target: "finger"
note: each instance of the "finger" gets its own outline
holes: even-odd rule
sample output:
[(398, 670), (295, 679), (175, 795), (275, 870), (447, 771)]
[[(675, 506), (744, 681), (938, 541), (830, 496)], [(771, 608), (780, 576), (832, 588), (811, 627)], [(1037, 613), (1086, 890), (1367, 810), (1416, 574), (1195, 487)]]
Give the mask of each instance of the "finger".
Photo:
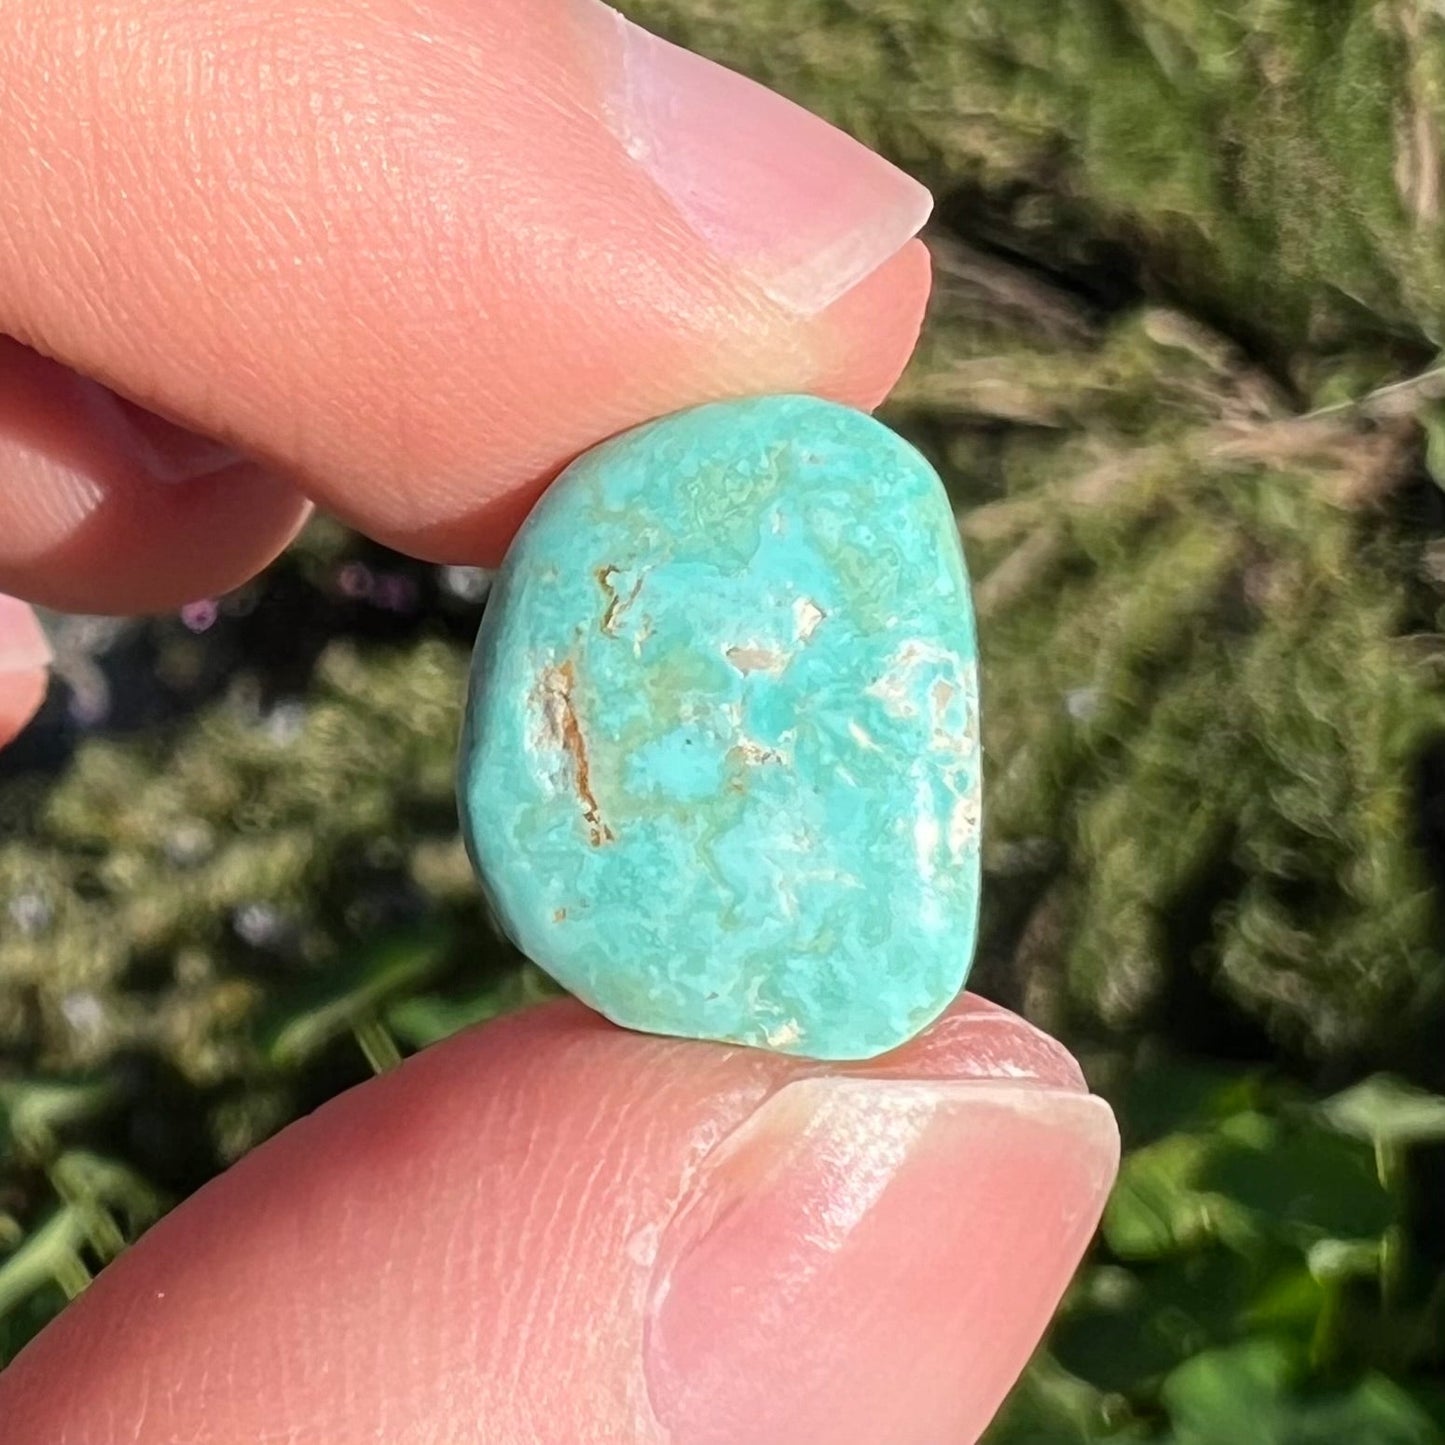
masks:
[[(170, 419), (238, 449), (381, 540), (439, 560), (492, 561), (545, 481), (576, 452), (636, 422), (718, 396), (807, 389), (865, 407), (881, 399), (911, 351), (929, 281), (925, 252), (910, 241), (929, 209), (925, 191), (860, 146), (756, 85), (651, 37), (591, 0), (378, 0), (344, 6), (309, 0), (12, 0), (0, 9), (0, 329)], [(51, 557), (68, 566), (65, 543), (0, 550), (0, 583), (37, 592)], [(33, 506), (8, 482), (0, 491), (0, 539)], [(170, 529), (153, 557), (163, 566), (184, 535)], [(213, 498), (229, 491), (211, 477), (196, 485)]]
[(565, 1445), (623, 1439), (641, 1445), (934, 1445), (975, 1440), (1027, 1358), (1094, 1228), (1117, 1160), (1117, 1135), (1107, 1106), (1088, 1095), (1064, 1051), (1000, 1009), (967, 999), (918, 1042), (870, 1065), (823, 1069), (763, 1053), (625, 1034), (569, 1002), (538, 1009), (439, 1046), (294, 1125), (166, 1219), (115, 1264), (0, 1377), (0, 1411), (17, 1439), (135, 1445), (281, 1439), (299, 1445), (530, 1442)]
[(271, 559), (295, 535), (308, 506), (296, 489), (252, 462), (128, 406), (102, 387), (4, 337), (0, 339), (0, 575), (38, 602), (67, 611), (154, 611), (230, 589)]
[(13, 740), (30, 720), (43, 702), (48, 685), (48, 670), (52, 654), (34, 613), (27, 606), (8, 596), (0, 595), (0, 747)]

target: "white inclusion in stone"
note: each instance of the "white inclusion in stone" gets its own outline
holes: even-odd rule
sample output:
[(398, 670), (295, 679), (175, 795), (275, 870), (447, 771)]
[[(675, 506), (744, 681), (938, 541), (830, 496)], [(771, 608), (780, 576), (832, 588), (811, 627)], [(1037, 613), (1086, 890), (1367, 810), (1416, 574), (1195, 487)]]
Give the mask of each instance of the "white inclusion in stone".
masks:
[(951, 855), (956, 862), (975, 844), (980, 830), (981, 816), (980, 795), (976, 786), (969, 786), (957, 795), (949, 816), (947, 839)]
[[(931, 729), (930, 746), (932, 750), (967, 757), (977, 751), (976, 669), (969, 667), (954, 676), (940, 675), (933, 680), (928, 689), (931, 714)], [(963, 709), (961, 726), (950, 717), (956, 703)]]
[(966, 737), (951, 730), (948, 725), (948, 711), (959, 690), (954, 682), (944, 677), (939, 677), (930, 685), (931, 730), (930, 747), (936, 751), (961, 751), (966, 745)]
[(924, 879), (929, 880), (934, 876), (936, 855), (942, 838), (942, 831), (935, 811), (932, 791), (926, 780), (919, 779), (915, 799), (916, 815), (913, 826), (913, 836), (918, 869)]
[(747, 1010), (750, 1015), (756, 1016), (762, 1011), (761, 992), (764, 981), (761, 976), (755, 976), (746, 988), (745, 995)]
[(780, 751), (766, 746), (749, 737), (740, 736), (733, 750), (743, 762), (751, 765), (786, 764), (791, 760)]
[(550, 797), (566, 791), (569, 785), (569, 763), (563, 739), (563, 707), (556, 681), (557, 670), (550, 659), (538, 660), (532, 665), (531, 674), (536, 680), (529, 701), (529, 725), (525, 744), (538, 763), (535, 775)]
[(725, 657), (734, 669), (744, 675), (754, 672), (765, 672), (775, 676), (780, 674), (785, 670), (790, 659), (786, 654), (770, 646), (757, 644), (739, 644), (725, 648)]
[(832, 867), (797, 869), (792, 876), (794, 883), (812, 883), (845, 888), (859, 888), (863, 886), (859, 878), (849, 871)]
[(787, 881), (783, 880), (778, 883), (778, 902), (784, 917), (791, 922), (796, 922), (800, 915), (798, 900), (796, 891)]
[(796, 639), (801, 643), (807, 643), (827, 615), (809, 598), (800, 597), (794, 600), (793, 609), (794, 625)]
[(907, 680), (893, 667), (865, 690), (868, 696), (876, 698), (882, 702), (886, 711), (893, 717), (909, 717), (916, 714), (916, 708), (907, 695)]
[(764, 1037), (770, 1048), (784, 1048), (796, 1043), (802, 1038), (803, 1031), (795, 1019), (790, 1019), (765, 1033)]
[(873, 737), (855, 721), (850, 721), (848, 725), (849, 734), (858, 745), (866, 751), (881, 751), (881, 747)]
[(967, 671), (963, 660), (952, 650), (915, 638), (904, 641), (891, 656), (883, 675), (865, 689), (866, 694), (881, 701), (886, 712), (897, 718), (910, 719), (919, 716), (917, 696), (924, 669), (936, 669), (947, 678), (962, 678)]

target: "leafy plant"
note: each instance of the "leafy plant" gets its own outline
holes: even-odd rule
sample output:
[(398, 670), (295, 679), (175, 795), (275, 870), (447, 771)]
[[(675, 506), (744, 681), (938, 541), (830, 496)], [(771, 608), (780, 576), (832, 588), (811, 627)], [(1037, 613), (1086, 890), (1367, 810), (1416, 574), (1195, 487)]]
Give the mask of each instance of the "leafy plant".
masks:
[[(1411, 1155), (1442, 1141), (1441, 1099), (1378, 1077), (1320, 1102), (1259, 1075), (1158, 1063), (1137, 1070), (1126, 1093), (1144, 1106), (1123, 1116), (1136, 1137), (1105, 1217), (1100, 1248), (1073, 1290), (1049, 1343), (989, 1438), (996, 1445), (1121, 1440), (1176, 1445), (1321, 1445), (1348, 1440), (1380, 1445), (1436, 1445), (1445, 1435), (1439, 1412), (1438, 1380), (1445, 1339), (1445, 1262), (1413, 1254), (1410, 1238), (1420, 1221), (1422, 1174)], [(1423, 1203), (1433, 1231), (1440, 1223), (1439, 1199)]]

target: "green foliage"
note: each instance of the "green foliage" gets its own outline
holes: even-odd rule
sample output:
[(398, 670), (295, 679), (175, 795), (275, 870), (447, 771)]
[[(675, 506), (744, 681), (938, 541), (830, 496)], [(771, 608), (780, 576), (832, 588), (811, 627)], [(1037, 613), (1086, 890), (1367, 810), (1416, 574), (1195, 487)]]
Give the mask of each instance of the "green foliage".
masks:
[(887, 0), (865, 5), (841, 0), (635, 0), (628, 12), (767, 81), (900, 158), (964, 213), (959, 225), (1058, 271), (1078, 257), (1121, 252), (1170, 291), (1191, 296), (1200, 315), (1232, 318), (1279, 348), (1356, 346), (1399, 333), (1438, 335), (1445, 317), (1445, 247), (1440, 194), (1441, 96), (1445, 81), (1445, 18), (1413, 0)]
[(1430, 1391), (1445, 1326), (1445, 1281), (1438, 1264), (1411, 1258), (1408, 1240), (1414, 1207), (1408, 1150), (1438, 1140), (1443, 1100), (1376, 1078), (1319, 1103), (1263, 1077), (1157, 1063), (1136, 1068), (1122, 1097), (1122, 1123), (1135, 1139), (1104, 1221), (1099, 1249), (1071, 1293), (1050, 1340), (989, 1437), (993, 1445), (1060, 1445), (1069, 1441), (1148, 1441), (1163, 1445), (1333, 1445), (1346, 1440), (1379, 1445), (1436, 1445), (1445, 1438)]
[(104, 1264), (162, 1212), (161, 1197), (133, 1169), (85, 1150), (66, 1146), (62, 1140), (74, 1127), (114, 1112), (115, 1089), (106, 1083), (40, 1080), (0, 1084), (0, 1158), (17, 1181), (31, 1174), (44, 1180), (51, 1203), (46, 1213), (29, 1226), (0, 1209), (0, 1362), (6, 1359), (64, 1300), (79, 1293), (91, 1279), (91, 1264)]
[[(1036, 888), (1065, 900), (1068, 940), (1055, 957), (1075, 998), (1111, 1027), (1135, 1027), (1163, 1005), (1179, 963), (1203, 972), (1224, 997), (1262, 1022), (1279, 1041), (1311, 1053), (1388, 1055), (1405, 1030), (1424, 1040), (1441, 1013), (1437, 889), (1416, 830), (1414, 769), (1445, 728), (1437, 655), (1410, 626), (1427, 538), (1411, 538), (1376, 515), (1381, 488), (1405, 487), (1415, 454), (1410, 436), (1288, 416), (1260, 377), (1247, 412), (1248, 370), (1199, 375), (1201, 337), (1172, 313), (1148, 312), (1116, 322), (1089, 355), (1101, 393), (1039, 397), (1054, 412), (1047, 441), (1025, 435), (1003, 445), (1005, 495), (964, 517), (977, 571), (989, 700), (984, 733), (993, 754), (990, 845), (995, 872), (1027, 841), (1041, 859)], [(1000, 363), (994, 377), (1010, 385), (1011, 365)]]

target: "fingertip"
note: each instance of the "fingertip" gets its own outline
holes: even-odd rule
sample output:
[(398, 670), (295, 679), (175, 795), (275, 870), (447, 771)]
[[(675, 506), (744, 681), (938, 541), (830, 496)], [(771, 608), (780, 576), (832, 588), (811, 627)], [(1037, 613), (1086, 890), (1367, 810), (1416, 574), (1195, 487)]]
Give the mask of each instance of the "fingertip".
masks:
[(33, 611), (17, 599), (0, 593), (0, 747), (16, 737), (42, 705), (48, 688), (51, 648)]
[[(98, 486), (94, 475), (72, 480), (87, 492), (83, 523), (67, 530), (42, 551), (0, 557), (0, 584), (57, 611), (100, 614), (145, 614), (166, 612), (196, 599), (220, 595), (243, 584), (274, 559), (297, 534), (309, 513), (309, 504), (284, 481), (254, 464), (242, 462), (201, 480), (166, 487), (113, 474)], [(42, 498), (47, 484), (65, 487), (73, 478), (58, 476), (50, 459), (27, 457), (11, 474), (24, 477)], [(0, 458), (8, 455), (0, 440)]]
[(1000, 1007), (966, 994), (922, 1035), (885, 1057), (845, 1067), (786, 1064), (783, 1084), (706, 1159), (686, 1203), (663, 1238), (645, 1361), (653, 1405), (671, 1437), (695, 1445), (728, 1445), (735, 1439), (785, 1439), (798, 1445), (854, 1445), (886, 1438), (894, 1445), (977, 1440), (1029, 1358), (1094, 1232), (1118, 1167), (1120, 1137), (1110, 1106), (1088, 1092), (1079, 1067), (1063, 1046)]
[(826, 359), (816, 383), (819, 395), (869, 412), (882, 403), (901, 377), (915, 350), (927, 310), (933, 279), (931, 252), (923, 241), (914, 239), (824, 313), (828, 336), (820, 354)]
[(0, 594), (0, 676), (23, 674), (47, 668), (52, 660), (52, 650), (36, 615), (27, 604), (12, 596)]
[(42, 669), (21, 673), (0, 673), (0, 748), (14, 740), (39, 711), (48, 690), (49, 674)]
[[(842, 130), (749, 77), (657, 37), (608, 9), (613, 25), (600, 50), (610, 58), (600, 114), (622, 142), (628, 157), (666, 199), (673, 213), (713, 257), (789, 313), (814, 316), (848, 293), (920, 231), (934, 207), (930, 193), (916, 180)], [(590, 0), (576, 9), (585, 29), (597, 33), (597, 6)]]
[(0, 587), (34, 602), (70, 612), (157, 612), (229, 590), (247, 580), (286, 545), (306, 517), (307, 503), (287, 481), (212, 441), (123, 401), (102, 385), (14, 341), (0, 336), (0, 545)]

